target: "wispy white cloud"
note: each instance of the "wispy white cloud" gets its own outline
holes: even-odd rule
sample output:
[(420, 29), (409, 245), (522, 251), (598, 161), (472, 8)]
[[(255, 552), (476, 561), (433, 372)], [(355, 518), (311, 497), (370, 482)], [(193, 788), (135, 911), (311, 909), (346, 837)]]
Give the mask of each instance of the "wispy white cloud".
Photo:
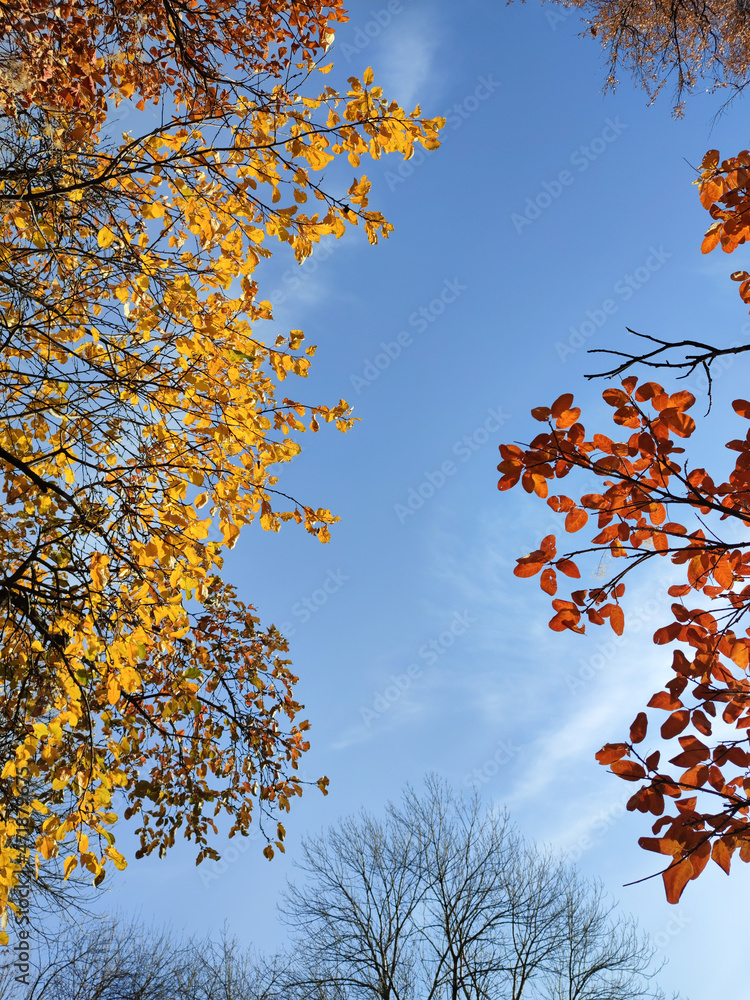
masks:
[(429, 95), (428, 86), (433, 75), (433, 60), (439, 41), (439, 32), (432, 18), (414, 15), (402, 18), (397, 29), (384, 34), (382, 42), (383, 59), (379, 76), (386, 94), (393, 97), (407, 110), (411, 110), (418, 98), (424, 103)]

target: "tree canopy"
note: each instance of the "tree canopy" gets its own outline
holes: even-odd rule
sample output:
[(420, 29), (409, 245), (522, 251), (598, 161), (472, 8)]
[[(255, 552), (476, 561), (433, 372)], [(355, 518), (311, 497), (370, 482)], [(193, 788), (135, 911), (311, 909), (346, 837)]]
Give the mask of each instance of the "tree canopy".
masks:
[(635, 77), (645, 88), (653, 99), (667, 83), (673, 84), (678, 114), (682, 112), (684, 98), (699, 85), (723, 88), (735, 93), (745, 87), (750, 67), (750, 8), (744, 0), (718, 0), (709, 4), (693, 0), (562, 0), (561, 6), (580, 10), (587, 27), (585, 33), (599, 40), (607, 55), (609, 64), (607, 86), (615, 87), (621, 70)]
[(314, 350), (295, 329), (267, 344), (261, 328), (273, 305), (259, 297), (257, 271), (276, 244), (287, 244), (302, 262), (320, 241), (361, 225), (372, 244), (393, 229), (369, 204), (370, 180), (360, 174), (342, 196), (326, 189), (326, 167), (343, 157), (356, 169), (362, 159), (436, 148), (439, 121), (387, 101), (368, 68), (343, 94), (321, 81), (333, 64), (321, 64), (344, 12), (338, 0), (100, 2), (21, 0), (0, 10), (0, 465), (4, 493), (0, 513), (0, 728), (0, 911), (24, 867), (53, 865), (67, 843), (64, 877), (80, 865), (99, 885), (107, 865), (126, 866), (111, 829), (120, 816), (137, 820), (141, 854), (167, 851), (180, 831), (198, 844), (198, 858), (217, 856), (208, 839), (223, 815), (231, 835), (246, 835), (254, 813), (276, 814), (266, 853), (283, 847), (284, 827), (278, 818), (302, 790), (296, 763), (308, 746), (284, 636), (260, 621), (221, 576), (223, 555), (252, 521), (271, 531), (292, 520), (325, 542), (335, 517), (327, 508), (283, 494), (278, 469), (300, 452), (299, 435), (330, 422), (345, 432), (352, 420), (347, 402), (313, 405), (279, 394), (279, 383), (306, 376)]

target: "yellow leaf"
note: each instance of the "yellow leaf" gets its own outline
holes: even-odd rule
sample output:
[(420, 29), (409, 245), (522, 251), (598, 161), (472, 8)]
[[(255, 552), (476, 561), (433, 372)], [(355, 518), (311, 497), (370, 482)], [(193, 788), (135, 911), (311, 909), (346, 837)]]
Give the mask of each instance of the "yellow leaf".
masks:
[(142, 681), (140, 673), (129, 665), (120, 670), (118, 677), (119, 686), (127, 693), (132, 693), (140, 689)]
[(233, 549), (240, 534), (240, 527), (234, 524), (227, 522), (222, 522), (220, 526), (224, 539), (227, 548)]
[(373, 82), (374, 78), (374, 74), (372, 68), (368, 67), (365, 71), (363, 75), (363, 82), (366, 86), (370, 86)]
[(160, 202), (156, 201), (144, 206), (141, 213), (144, 218), (149, 219), (155, 219), (163, 216), (165, 211), (164, 207)]
[(99, 232), (97, 241), (99, 246), (104, 249), (108, 248), (116, 239), (115, 233), (107, 226), (104, 226)]
[(127, 862), (123, 855), (113, 847), (109, 847), (106, 851), (106, 853), (113, 862), (116, 868), (122, 871), (127, 867)]
[(109, 677), (107, 684), (107, 700), (110, 705), (114, 705), (119, 701), (121, 690), (119, 685), (114, 677)]
[(109, 566), (109, 556), (102, 553), (94, 553), (91, 558), (90, 569), (92, 581), (92, 589), (96, 591), (102, 591), (108, 582), (110, 577)]

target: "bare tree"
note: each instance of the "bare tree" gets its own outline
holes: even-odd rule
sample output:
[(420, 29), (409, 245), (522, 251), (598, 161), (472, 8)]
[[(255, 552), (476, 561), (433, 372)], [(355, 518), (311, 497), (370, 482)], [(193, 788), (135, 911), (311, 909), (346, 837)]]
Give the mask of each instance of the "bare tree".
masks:
[(307, 876), (303, 885), (289, 887), (283, 910), (286, 920), (297, 932), (297, 946), (291, 966), (296, 970), (287, 983), (305, 997), (321, 996), (316, 991), (325, 986), (325, 997), (341, 996), (351, 1000), (408, 1000), (414, 994), (419, 947), (418, 922), (413, 918), (420, 907), (424, 888), (420, 875), (418, 835), (406, 826), (386, 826), (364, 813), (359, 817), (346, 819), (338, 827), (304, 843), (301, 868)]
[(253, 952), (242, 948), (225, 931), (215, 939), (178, 938), (165, 931), (112, 917), (100, 920), (87, 920), (83, 926), (70, 921), (62, 926), (54, 940), (35, 954), (27, 986), (16, 981), (11, 957), (0, 971), (0, 997), (23, 1000), (270, 1000), (278, 994), (286, 967), (273, 960), (256, 959)]
[(186, 939), (112, 918), (79, 926), (70, 922), (45, 955), (38, 955), (25, 992), (14, 990), (11, 966), (0, 970), (0, 995), (27, 1000), (433, 1000), (642, 1000), (664, 996), (653, 984), (652, 950), (632, 919), (619, 917), (599, 886), (586, 883), (567, 862), (524, 841), (503, 811), (481, 808), (478, 798), (464, 799), (435, 777), (428, 777), (424, 796), (408, 786), (399, 802), (390, 804), (382, 820), (364, 812), (305, 842), (298, 883), (289, 885), (282, 912), (292, 932), (287, 952), (265, 958), (243, 948), (225, 932), (217, 938)]
[(300, 881), (289, 887), (282, 911), (296, 934), (285, 996), (350, 1000), (496, 1000), (631, 1000), (664, 995), (653, 985), (652, 950), (631, 919), (618, 917), (598, 886), (585, 883), (570, 865), (522, 840), (505, 813), (482, 809), (477, 797), (467, 802), (436, 778), (430, 777), (424, 797), (408, 787), (399, 803), (391, 804), (382, 822), (365, 812), (306, 842)]

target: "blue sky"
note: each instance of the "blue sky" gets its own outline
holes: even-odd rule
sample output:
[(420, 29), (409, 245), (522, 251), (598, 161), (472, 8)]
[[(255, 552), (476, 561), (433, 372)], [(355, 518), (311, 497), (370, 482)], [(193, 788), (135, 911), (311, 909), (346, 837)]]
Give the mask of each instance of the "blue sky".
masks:
[[(535, 434), (529, 410), (571, 390), (594, 420), (609, 410), (597, 401), (604, 385), (583, 378), (599, 364), (585, 350), (626, 344), (625, 326), (663, 336), (699, 335), (727, 343), (750, 337), (748, 316), (728, 276), (743, 260), (698, 251), (709, 218), (698, 202), (693, 170), (709, 147), (733, 154), (747, 144), (740, 101), (716, 122), (721, 96), (701, 94), (689, 101), (685, 119), (673, 121), (669, 91), (653, 106), (625, 79), (615, 94), (602, 95), (605, 61), (596, 42), (578, 38), (578, 21), (550, 6), (431, 0), (353, 2), (333, 50), (339, 82), (371, 65), (387, 94), (447, 120), (442, 149), (400, 165), (391, 159), (372, 166), (372, 202), (397, 228), (391, 238), (374, 249), (356, 231), (299, 267), (279, 252), (259, 276), (280, 328), (302, 328), (318, 350), (309, 382), (285, 386), (289, 395), (315, 402), (351, 401), (361, 422), (345, 437), (328, 428), (308, 441), (281, 481), (283, 490), (342, 516), (326, 547), (290, 526), (276, 536), (248, 530), (227, 562), (228, 574), (264, 621), (285, 627), (312, 731), (304, 775), (331, 778), (328, 798), (311, 789), (288, 817), (288, 853), (268, 864), (256, 843), (220, 868), (194, 867), (191, 850), (179, 845), (166, 860), (133, 861), (102, 902), (197, 933), (227, 925), (245, 942), (273, 949), (285, 940), (274, 906), (304, 834), (363, 806), (376, 810), (429, 770), (508, 807), (524, 833), (565, 850), (587, 876), (600, 879), (653, 936), (666, 965), (659, 982), (693, 1000), (737, 991), (732, 963), (706, 965), (698, 954), (745, 954), (741, 905), (750, 885), (743, 865), (728, 880), (715, 866), (689, 887), (678, 908), (667, 906), (659, 879), (623, 889), (622, 885), (658, 870), (658, 858), (636, 847), (648, 824), (623, 809), (631, 789), (596, 764), (592, 755), (606, 740), (617, 740), (665, 675), (667, 663), (649, 637), (664, 621), (663, 579), (644, 580), (628, 595), (626, 634), (556, 635), (547, 630), (548, 601), (535, 584), (512, 576), (514, 561), (554, 528), (552, 512), (523, 495), (497, 493), (497, 445)], [(695, 449), (722, 472), (729, 462), (716, 447), (740, 426), (727, 401), (747, 393), (738, 363), (716, 380), (714, 411), (695, 437)]]

